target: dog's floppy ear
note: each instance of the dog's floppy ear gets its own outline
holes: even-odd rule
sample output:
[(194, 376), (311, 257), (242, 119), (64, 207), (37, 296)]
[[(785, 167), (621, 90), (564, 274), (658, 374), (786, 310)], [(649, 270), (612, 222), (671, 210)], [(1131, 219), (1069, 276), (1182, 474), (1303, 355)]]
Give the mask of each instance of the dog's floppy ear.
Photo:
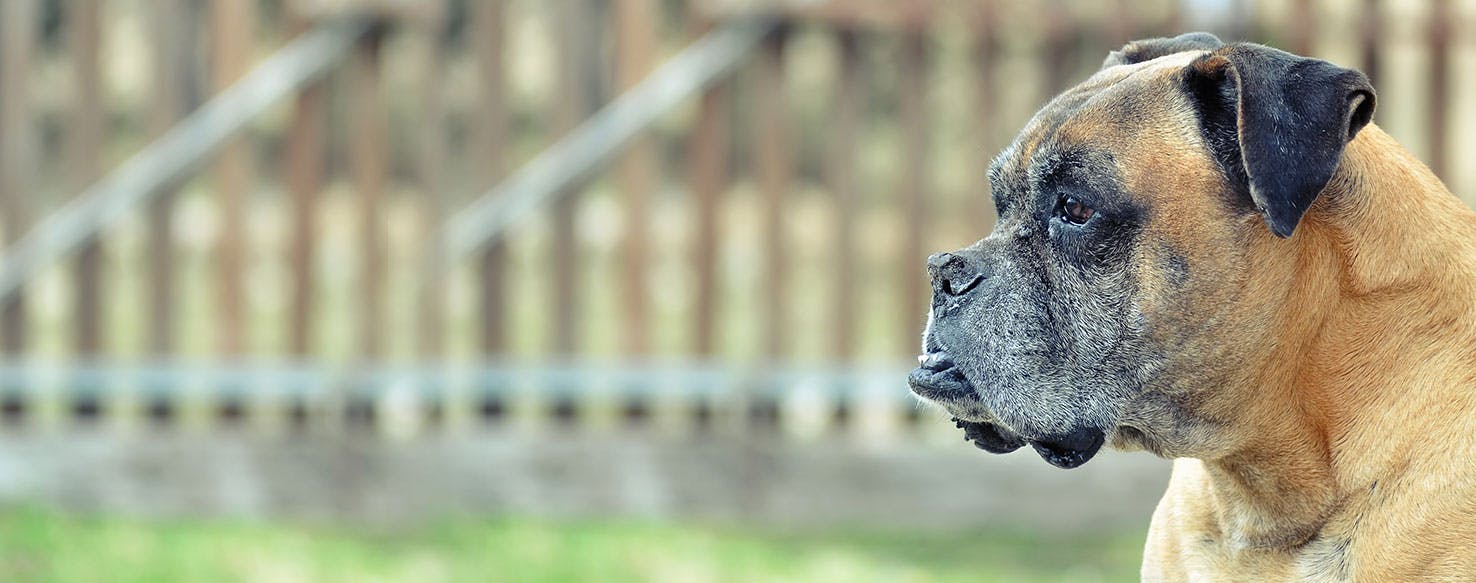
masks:
[(1223, 43), (1214, 35), (1202, 31), (1184, 34), (1171, 38), (1155, 38), (1139, 40), (1128, 43), (1119, 50), (1110, 52), (1101, 68), (1119, 65), (1140, 63), (1160, 57), (1181, 52), (1197, 50), (1213, 50), (1222, 47)]
[(1313, 201), (1327, 185), (1339, 163), (1344, 147), (1372, 118), (1376, 95), (1367, 77), (1360, 72), (1256, 44), (1242, 43), (1223, 47), (1194, 61), (1187, 70), (1187, 87), (1201, 113), (1201, 127), (1211, 151), (1233, 181), (1249, 192), (1250, 200), (1263, 215), (1271, 231), (1282, 238), (1290, 236)]

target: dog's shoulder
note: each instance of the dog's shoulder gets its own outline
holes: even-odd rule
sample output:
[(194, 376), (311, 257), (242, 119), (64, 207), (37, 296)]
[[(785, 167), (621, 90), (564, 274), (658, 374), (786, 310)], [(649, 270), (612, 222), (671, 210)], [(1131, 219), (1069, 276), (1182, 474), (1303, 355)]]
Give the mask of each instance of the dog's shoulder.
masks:
[(1450, 441), (1451, 450), (1421, 457), (1394, 474), (1349, 494), (1311, 540), (1287, 549), (1251, 549), (1234, 535), (1229, 508), (1224, 505), (1203, 462), (1195, 459), (1175, 459), (1171, 480), (1153, 515), (1145, 547), (1141, 574), (1144, 581), (1206, 581), (1281, 580), (1310, 581), (1387, 580), (1461, 580), (1476, 570), (1476, 552), (1468, 542), (1476, 539), (1476, 476), (1469, 461), (1461, 462), (1459, 452), (1476, 452), (1476, 441)]
[(1461, 430), (1462, 435), (1436, 433), (1419, 449), (1424, 455), (1415, 456), (1403, 469), (1373, 482), (1324, 533), (1323, 538), (1336, 543), (1342, 537), (1343, 556), (1337, 558), (1354, 580), (1467, 580), (1476, 570), (1476, 548), (1469, 542), (1476, 539), (1476, 466), (1471, 460), (1476, 450), (1476, 440), (1470, 437), (1476, 430), (1467, 414), (1448, 424)]

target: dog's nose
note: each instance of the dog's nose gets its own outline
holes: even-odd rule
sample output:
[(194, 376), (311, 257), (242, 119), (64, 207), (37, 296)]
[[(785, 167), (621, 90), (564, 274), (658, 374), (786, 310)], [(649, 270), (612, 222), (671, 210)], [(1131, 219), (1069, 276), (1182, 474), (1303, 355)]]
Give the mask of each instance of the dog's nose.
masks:
[(974, 289), (983, 279), (983, 275), (973, 268), (965, 258), (956, 254), (944, 252), (931, 255), (928, 259), (927, 264), (935, 295), (960, 296)]

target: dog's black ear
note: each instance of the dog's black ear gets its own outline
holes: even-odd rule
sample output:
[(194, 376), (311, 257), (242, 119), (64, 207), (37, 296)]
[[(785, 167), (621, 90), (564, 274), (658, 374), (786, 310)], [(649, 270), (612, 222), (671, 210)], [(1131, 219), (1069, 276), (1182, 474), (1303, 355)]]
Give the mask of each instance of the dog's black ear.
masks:
[(1241, 43), (1219, 49), (1194, 61), (1187, 71), (1186, 87), (1200, 109), (1202, 130), (1211, 151), (1232, 181), (1249, 193), (1250, 200), (1263, 215), (1271, 231), (1283, 238), (1290, 236), (1313, 201), (1327, 185), (1339, 163), (1344, 147), (1371, 119), (1375, 105), (1375, 93), (1365, 74), (1316, 59), (1302, 57), (1260, 45)]
[(1215, 50), (1225, 45), (1215, 36), (1204, 32), (1185, 33), (1172, 38), (1155, 38), (1139, 40), (1128, 43), (1119, 50), (1110, 52), (1101, 68), (1119, 65), (1140, 63), (1160, 57), (1181, 52), (1197, 50)]

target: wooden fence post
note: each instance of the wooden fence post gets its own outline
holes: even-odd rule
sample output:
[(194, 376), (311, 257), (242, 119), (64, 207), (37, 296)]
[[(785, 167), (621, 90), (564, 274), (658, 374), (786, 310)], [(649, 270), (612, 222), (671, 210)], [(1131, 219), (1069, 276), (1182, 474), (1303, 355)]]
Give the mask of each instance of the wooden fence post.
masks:
[(997, 32), (998, 11), (993, 0), (982, 0), (978, 3), (974, 17), (975, 25), (972, 48), (972, 58), (975, 92), (973, 109), (976, 113), (974, 126), (977, 136), (977, 146), (981, 153), (978, 158), (979, 166), (971, 174), (975, 179), (969, 184), (977, 189), (977, 194), (966, 198), (968, 204), (978, 204), (979, 234), (983, 233), (995, 223), (997, 217), (990, 193), (990, 187), (987, 170), (999, 147), (998, 135), (1002, 124), (997, 123), (991, 109), (1000, 103), (995, 81), (995, 70), (998, 63), (999, 46)]
[(754, 95), (759, 96), (757, 107), (758, 132), (753, 145), (757, 179), (764, 198), (765, 250), (764, 304), (765, 308), (761, 353), (771, 362), (785, 360), (789, 348), (788, 335), (790, 328), (788, 237), (785, 221), (787, 203), (794, 175), (792, 121), (785, 71), (786, 37), (788, 31), (782, 28), (766, 42), (757, 62)]
[[(600, 73), (605, 65), (600, 61), (603, 27), (607, 21), (603, 12), (604, 3), (587, 0), (568, 0), (560, 4), (565, 11), (560, 23), (562, 37), (559, 45), (562, 73), (558, 103), (558, 125), (561, 136), (571, 131), (595, 112), (601, 99)], [(585, 184), (575, 184), (552, 204), (552, 240), (551, 257), (553, 287), (549, 306), (552, 310), (552, 355), (558, 358), (568, 358), (578, 353), (583, 320), (582, 289), (584, 282), (579, 232), (576, 220)], [(554, 398), (549, 411), (556, 424), (567, 425), (575, 423), (580, 415), (579, 404), (572, 396), (561, 394)]]
[(375, 31), (357, 48), (348, 65), (347, 88), (351, 95), (349, 162), (354, 194), (359, 204), (359, 230), (361, 259), (359, 264), (358, 337), (359, 344), (356, 356), (368, 363), (382, 356), (383, 349), (384, 281), (385, 268), (384, 229), (382, 202), (388, 168), (388, 122), (381, 76), (381, 57), (382, 31)]
[[(73, 68), (74, 92), (67, 130), (69, 191), (80, 192), (100, 177), (102, 170), (104, 112), (102, 74), (100, 69), (101, 19), (101, 0), (78, 0), (67, 4), (66, 25)], [(100, 355), (102, 341), (102, 251), (100, 242), (94, 239), (82, 248), (75, 265), (75, 285), (76, 353), (84, 359), (94, 359)]]
[[(728, 81), (722, 81), (705, 91), (699, 101), (697, 118), (692, 133), (689, 158), (690, 183), (694, 199), (693, 244), (692, 259), (696, 282), (693, 309), (693, 354), (702, 360), (711, 357), (716, 351), (716, 329), (719, 291), (717, 267), (721, 225), (717, 214), (730, 180), (728, 162), (730, 140), (728, 117), (731, 96)], [(712, 24), (697, 16), (692, 25), (698, 35), (710, 29)]]
[[(218, 305), (219, 349), (224, 355), (237, 356), (244, 352), (247, 321), (244, 271), (246, 267), (246, 200), (252, 188), (252, 156), (249, 133), (225, 145), (216, 163), (216, 184), (220, 230), (217, 246), (216, 287)], [(248, 0), (222, 0), (212, 5), (211, 37), (213, 41), (212, 68), (212, 87), (217, 92), (222, 91), (241, 78), (250, 67), (255, 16), (255, 2)]]
[[(0, 213), (5, 235), (4, 244), (7, 249), (22, 237), (30, 226), (31, 209), (28, 199), (35, 185), (34, 151), (37, 147), (36, 132), (33, 125), (30, 82), (37, 28), (39, 24), (36, 0), (13, 0), (0, 3), (0, 87), (6, 88), (0, 96)], [(0, 350), (7, 356), (15, 356), (27, 349), (28, 343), (28, 323), (24, 289), (6, 298), (0, 298)]]
[(727, 180), (727, 152), (728, 130), (724, 116), (729, 100), (729, 93), (726, 87), (719, 87), (710, 90), (702, 96), (695, 130), (692, 139), (690, 172), (695, 205), (693, 264), (696, 281), (696, 297), (693, 306), (693, 352), (700, 357), (710, 356), (715, 352), (717, 311), (719, 307), (717, 273), (719, 230), (718, 210)]
[[(594, 78), (598, 70), (598, 37), (604, 21), (599, 14), (598, 5), (587, 0), (568, 0), (559, 4), (565, 11), (560, 19), (561, 82), (559, 86), (558, 125), (561, 135), (574, 128), (595, 110), (598, 90)], [(553, 204), (551, 265), (553, 287), (549, 306), (552, 310), (553, 354), (567, 357), (577, 350), (582, 311), (580, 289), (582, 282), (580, 270), (579, 235), (575, 220), (581, 197), (576, 191), (559, 197)], [(584, 189), (579, 184), (575, 189)]]
[[(620, 339), (622, 352), (629, 356), (644, 356), (649, 350), (649, 315), (646, 279), (648, 275), (649, 253), (648, 231), (649, 195), (658, 185), (658, 167), (653, 141), (648, 137), (641, 137), (630, 144), (620, 166), (620, 181), (624, 206), (624, 238), (622, 242), (622, 269)], [(650, 72), (654, 63), (657, 34), (656, 21), (659, 16), (659, 7), (654, 0), (620, 0), (616, 5), (617, 55), (616, 71), (619, 88), (623, 91), (632, 87)]]
[[(150, 108), (150, 135), (154, 140), (163, 135), (197, 105), (191, 91), (200, 80), (193, 74), (195, 63), (191, 57), (198, 47), (197, 27), (200, 17), (197, 3), (177, 0), (161, 0), (149, 6), (154, 92)], [(187, 180), (180, 180), (178, 184), (168, 186), (149, 204), (147, 241), (148, 257), (148, 306), (147, 351), (154, 359), (165, 360), (174, 354), (177, 310), (175, 246), (173, 237), (174, 213), (179, 188)], [(158, 387), (146, 387), (145, 401), (142, 406), (146, 417), (156, 425), (163, 426), (173, 421), (176, 407), (175, 399), (153, 392)]]
[(903, 38), (899, 84), (902, 137), (903, 182), (900, 190), (907, 215), (905, 235), (897, 278), (900, 284), (901, 354), (909, 354), (918, 348), (921, 331), (921, 315), (925, 313), (928, 305), (928, 288), (924, 268), (927, 254), (924, 248), (924, 235), (931, 191), (929, 175), (930, 118), (928, 111), (929, 56), (926, 29), (908, 30)]
[(855, 352), (856, 316), (856, 296), (853, 285), (856, 278), (856, 260), (852, 251), (855, 247), (855, 218), (859, 195), (855, 172), (857, 129), (866, 87), (862, 69), (859, 32), (845, 28), (837, 33), (839, 53), (839, 78), (835, 84), (829, 140), (826, 178), (834, 199), (837, 224), (836, 249), (848, 250), (835, 257), (834, 296), (832, 307), (833, 342), (831, 357), (842, 363), (852, 358)]
[[(149, 22), (152, 38), (152, 58), (154, 73), (150, 112), (150, 134), (156, 140), (198, 105), (198, 89), (195, 63), (191, 57), (199, 47), (196, 23), (200, 21), (197, 3), (178, 0), (161, 0), (150, 5)], [(174, 241), (172, 236), (177, 190), (185, 181), (169, 187), (150, 203), (148, 242), (148, 285), (150, 298), (148, 312), (148, 350), (154, 357), (168, 357), (175, 350), (176, 305), (178, 301), (175, 287), (177, 282)]]
[[(280, 166), (285, 174), (285, 186), (290, 198), (291, 230), (287, 261), (290, 267), (289, 302), (287, 329), (287, 354), (294, 361), (305, 361), (314, 354), (313, 344), (318, 304), (315, 300), (316, 280), (315, 265), (319, 232), (318, 214), (320, 197), (324, 186), (329, 145), (326, 114), (327, 82), (319, 80), (303, 88), (293, 99), (292, 120), (285, 137), (286, 141)], [(285, 403), (286, 427), (291, 431), (301, 433), (308, 431), (313, 422), (314, 412), (308, 398), (299, 395), (288, 398)], [(288, 17), (287, 26), (292, 37), (299, 36), (311, 29), (312, 23), (305, 15), (294, 11)]]
[[(506, 176), (510, 149), (509, 113), (504, 59), (507, 10), (504, 2), (476, 2), (473, 6), (468, 30), (472, 31), (472, 47), (480, 76), (478, 103), (481, 115), (472, 137), (475, 156), (474, 186), (479, 190), (490, 188)], [(507, 246), (502, 236), (486, 244), (478, 254), (475, 263), (479, 314), (478, 353), (483, 362), (491, 362), (505, 354), (507, 347)], [(506, 409), (500, 388), (478, 383), (476, 399), (478, 416), (484, 422), (501, 422)]]
[[(323, 187), (327, 144), (325, 110), (325, 86), (323, 81), (317, 81), (304, 89), (294, 99), (291, 124), (287, 132), (282, 166), (286, 174), (286, 187), (290, 194), (292, 219), (289, 258), (291, 278), (287, 349), (289, 355), (295, 359), (305, 359), (311, 354), (315, 319), (315, 263), (318, 232), (318, 199)], [(307, 32), (311, 23), (302, 15), (294, 13), (288, 25), (294, 36)]]
[(415, 176), (421, 192), (420, 203), (422, 242), (423, 274), (417, 278), (418, 352), (425, 361), (433, 361), (444, 354), (445, 284), (443, 280), (445, 258), (439, 236), (447, 210), (445, 178), (447, 150), (445, 127), (446, 109), (443, 38), (446, 22), (439, 2), (432, 2), (431, 16), (415, 22), (413, 32), (420, 47), (419, 57), (424, 60), (419, 66), (420, 104), (416, 138)]
[[(647, 357), (650, 351), (648, 286), (649, 264), (650, 197), (661, 183), (654, 139), (649, 136), (640, 136), (629, 145), (619, 167), (619, 181), (624, 209), (624, 234), (621, 244), (621, 286), (619, 332), (620, 353), (630, 358)], [(654, 66), (658, 37), (657, 22), (660, 16), (660, 6), (653, 0), (620, 0), (615, 3), (616, 58), (615, 69), (617, 86), (620, 91), (629, 90), (648, 75)], [(652, 415), (652, 406), (644, 393), (624, 396), (621, 415), (625, 424), (635, 426), (647, 423)]]
[[(66, 5), (65, 23), (73, 69), (74, 98), (67, 122), (66, 147), (70, 179), (65, 186), (70, 192), (79, 193), (100, 178), (103, 168), (104, 125), (106, 121), (103, 79), (100, 62), (102, 28), (101, 17), (101, 0), (77, 0)], [(97, 361), (101, 356), (103, 340), (103, 251), (101, 241), (95, 237), (80, 249), (74, 267), (74, 290), (75, 354), (81, 361)], [(104, 412), (102, 389), (91, 375), (73, 374), (67, 380), (71, 413), (76, 420), (86, 423), (96, 422)]]
[[(472, 19), (473, 41), (480, 72), (480, 108), (484, 117), (477, 126), (476, 136), (477, 168), (475, 185), (479, 188), (489, 188), (506, 176), (509, 138), (504, 55), (506, 9), (503, 2), (480, 2), (475, 4)], [(480, 351), (485, 360), (506, 352), (506, 280), (506, 246), (502, 237), (487, 244), (478, 260), (480, 299)]]
[[(248, 298), (246, 291), (248, 201), (254, 186), (252, 140), (249, 132), (224, 146), (216, 163), (217, 214), (220, 226), (217, 245), (216, 286), (220, 354), (236, 358), (245, 352), (248, 323)], [(212, 87), (216, 93), (225, 90), (245, 75), (251, 65), (255, 26), (255, 3), (251, 0), (222, 0), (211, 5), (212, 71)], [(238, 387), (233, 387), (219, 398), (216, 411), (219, 420), (228, 425), (237, 425), (245, 420), (248, 396)]]

